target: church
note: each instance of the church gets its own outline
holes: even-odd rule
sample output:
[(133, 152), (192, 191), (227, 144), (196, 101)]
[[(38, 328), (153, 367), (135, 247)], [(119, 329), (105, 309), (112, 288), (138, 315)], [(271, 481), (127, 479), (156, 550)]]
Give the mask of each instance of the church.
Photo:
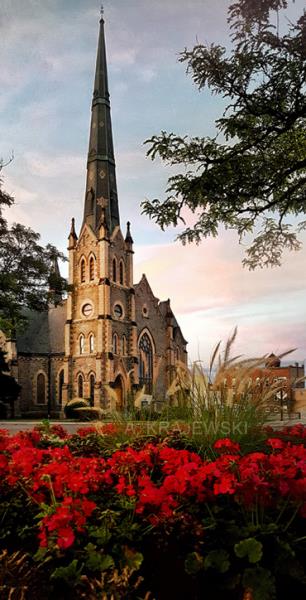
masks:
[[(28, 312), (28, 328), (13, 340), (7, 340), (6, 346), (12, 374), (21, 386), (21, 393), (15, 409), (15, 416), (34, 417), (59, 416), (66, 402), (77, 397), (89, 399), (92, 406), (113, 410), (124, 410), (130, 390), (144, 389), (145, 399), (165, 400), (166, 391), (171, 383), (177, 362), (187, 363), (186, 342), (171, 308), (170, 300), (162, 301), (155, 297), (145, 274), (136, 285), (133, 278), (133, 243), (130, 222), (121, 230), (113, 143), (104, 28), (104, 19), (101, 15), (100, 23), (90, 127), (83, 223), (78, 236), (72, 219), (68, 242), (70, 291), (67, 298), (42, 313)], [(115, 393), (110, 394), (111, 387)]]

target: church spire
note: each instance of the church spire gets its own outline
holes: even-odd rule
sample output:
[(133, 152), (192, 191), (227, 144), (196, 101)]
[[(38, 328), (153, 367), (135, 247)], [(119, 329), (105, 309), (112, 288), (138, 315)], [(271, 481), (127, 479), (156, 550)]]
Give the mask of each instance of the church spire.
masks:
[(109, 94), (108, 85), (106, 51), (105, 43), (103, 10), (101, 11), (100, 25), (92, 105), (91, 122), (87, 168), (87, 176), (84, 212), (84, 220), (97, 232), (100, 225), (102, 210), (105, 209), (106, 220), (108, 228), (111, 234), (116, 225), (119, 225), (119, 214), (113, 144)]

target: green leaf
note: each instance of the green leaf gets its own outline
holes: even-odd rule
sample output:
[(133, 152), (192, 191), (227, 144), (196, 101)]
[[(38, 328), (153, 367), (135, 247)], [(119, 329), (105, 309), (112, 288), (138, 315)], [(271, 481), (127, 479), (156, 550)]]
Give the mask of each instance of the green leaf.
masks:
[(258, 566), (253, 568), (249, 568), (245, 570), (243, 575), (242, 582), (245, 589), (252, 589), (253, 600), (273, 600), (276, 596), (275, 581), (274, 577), (270, 571)]
[(200, 554), (196, 552), (193, 552), (188, 554), (185, 560), (184, 564), (186, 573), (190, 575), (194, 575), (204, 568), (204, 562), (203, 558)]
[(100, 572), (104, 571), (109, 568), (114, 566), (114, 562), (113, 558), (109, 555), (104, 555), (99, 552), (95, 551), (91, 551), (88, 556), (86, 562), (86, 566), (91, 570)]
[(209, 552), (206, 556), (204, 560), (204, 565), (205, 569), (212, 568), (216, 570), (221, 573), (225, 573), (229, 569), (230, 565), (229, 555), (227, 551), (220, 549), (221, 550), (216, 550)]
[(237, 557), (242, 558), (247, 557), (250, 563), (256, 563), (260, 561), (263, 553), (262, 549), (263, 549), (262, 543), (258, 541), (254, 538), (248, 538), (234, 545), (234, 550)]
[(48, 552), (48, 550), (49, 549), (40, 547), (34, 555), (33, 557), (34, 561), (38, 561), (37, 562), (43, 561), (45, 557)]
[(63, 566), (56, 568), (54, 572), (51, 575), (51, 579), (56, 581), (60, 580), (65, 582), (71, 587), (75, 586), (79, 582), (82, 570), (83, 568), (83, 564), (79, 569), (77, 568), (78, 562), (75, 558), (68, 566), (64, 567)]
[(143, 561), (143, 555), (139, 552), (132, 550), (131, 548), (125, 547), (124, 552), (124, 554), (127, 566), (131, 569), (138, 570), (140, 567)]
[(105, 527), (101, 527), (93, 529), (90, 532), (90, 537), (94, 538), (97, 544), (100, 545), (104, 545), (108, 543), (108, 542), (111, 538), (111, 534), (107, 528)]
[(114, 566), (114, 561), (111, 555), (105, 555), (101, 557), (101, 562), (100, 567), (101, 571), (107, 570), (108, 569)]

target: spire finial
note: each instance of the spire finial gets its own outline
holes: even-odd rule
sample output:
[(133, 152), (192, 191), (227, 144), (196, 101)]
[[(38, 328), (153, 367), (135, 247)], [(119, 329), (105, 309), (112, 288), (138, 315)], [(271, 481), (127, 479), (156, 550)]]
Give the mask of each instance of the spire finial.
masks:
[(104, 17), (104, 8), (103, 4), (101, 4), (100, 9), (100, 19), (102, 20)]
[(75, 221), (74, 216), (71, 221), (71, 227), (69, 237), (71, 236), (75, 239), (77, 239), (77, 236), (75, 230)]
[(130, 223), (128, 220), (127, 225), (127, 229), (125, 241), (127, 243), (133, 244), (133, 241), (130, 230)]

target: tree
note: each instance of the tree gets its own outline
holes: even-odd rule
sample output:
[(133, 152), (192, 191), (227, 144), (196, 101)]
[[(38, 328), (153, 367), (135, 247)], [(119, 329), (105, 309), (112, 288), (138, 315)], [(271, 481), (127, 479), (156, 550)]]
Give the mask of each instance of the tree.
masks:
[(199, 44), (181, 54), (180, 61), (187, 63), (187, 70), (200, 90), (207, 86), (215, 94), (225, 98), (227, 105), (223, 114), (216, 122), (217, 135), (213, 138), (180, 136), (163, 131), (145, 142), (150, 144), (147, 155), (154, 159), (158, 156), (170, 165), (181, 165), (182, 172), (169, 178), (166, 192), (168, 196), (162, 201), (158, 199), (142, 202), (143, 211), (162, 228), (184, 222), (181, 213), (185, 206), (198, 218), (194, 226), (185, 228), (176, 238), (184, 242), (197, 242), (209, 236), (217, 236), (220, 226), (237, 231), (240, 243), (247, 235), (253, 237), (242, 263), (249, 268), (280, 265), (283, 249), (297, 250), (302, 246), (297, 234), (306, 227), (306, 174), (306, 12), (295, 23), (287, 22), (285, 34), (280, 35), (279, 25), (272, 25), (273, 18), (277, 23), (287, 7), (287, 0), (239, 0), (229, 6), (228, 21), (231, 31), (232, 48), (228, 51), (220, 45), (207, 46)]
[(6, 354), (0, 348), (0, 417), (7, 417), (7, 410), (6, 403), (9, 403), (11, 406), (11, 413), (15, 412), (14, 411), (13, 402), (17, 399), (21, 389), (21, 387), (12, 376), (9, 375), (9, 367), (7, 363), (5, 358)]
[[(46, 309), (50, 301), (59, 301), (60, 293), (66, 289), (66, 280), (57, 275), (53, 265), (57, 259), (65, 260), (64, 256), (51, 244), (44, 247), (39, 244), (40, 235), (31, 229), (15, 222), (10, 228), (2, 212), (3, 206), (11, 206), (14, 202), (13, 198), (2, 190), (2, 181), (0, 178), (0, 327), (6, 334), (10, 334), (26, 322), (25, 309), (36, 310), (40, 311)], [(4, 166), (0, 163), (0, 169)]]

